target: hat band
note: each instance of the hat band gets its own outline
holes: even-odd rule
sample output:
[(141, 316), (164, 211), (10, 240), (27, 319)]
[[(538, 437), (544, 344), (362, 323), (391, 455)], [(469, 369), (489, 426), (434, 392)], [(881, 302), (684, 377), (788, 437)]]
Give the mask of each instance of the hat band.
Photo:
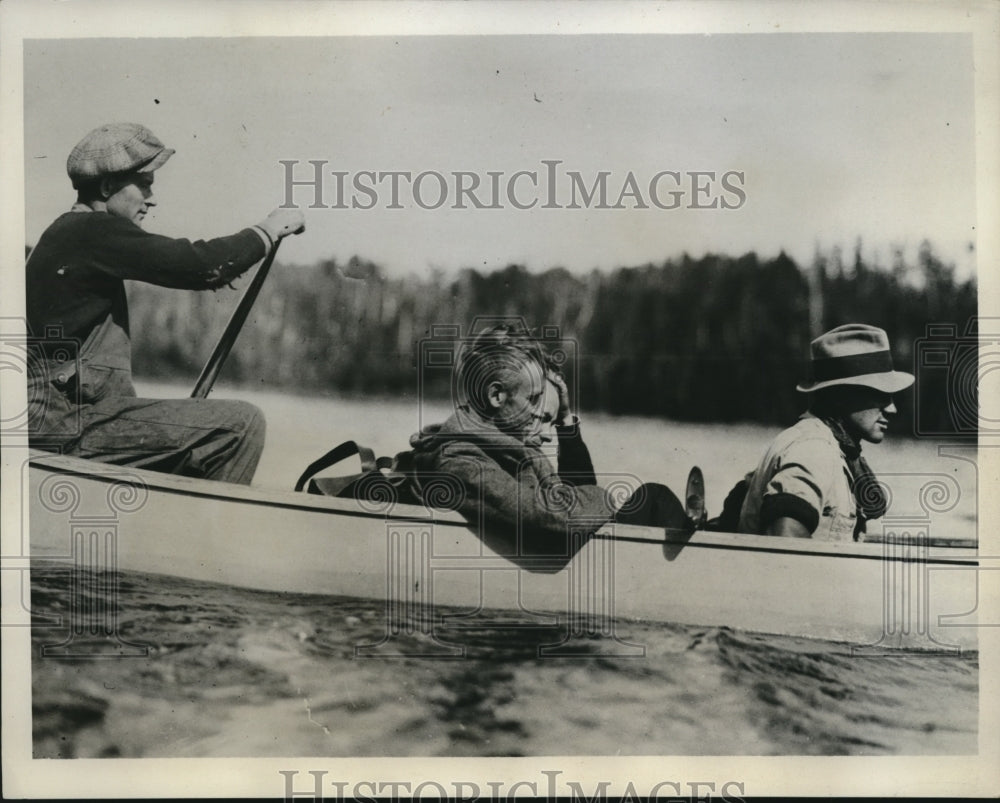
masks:
[(887, 350), (860, 354), (816, 359), (812, 363), (812, 372), (814, 381), (821, 382), (871, 374), (893, 372), (893, 366), (890, 352)]

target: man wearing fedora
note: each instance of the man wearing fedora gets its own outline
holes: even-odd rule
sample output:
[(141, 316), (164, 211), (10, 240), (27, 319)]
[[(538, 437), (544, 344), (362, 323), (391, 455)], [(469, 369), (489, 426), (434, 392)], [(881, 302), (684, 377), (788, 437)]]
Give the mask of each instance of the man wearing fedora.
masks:
[(124, 280), (135, 280), (178, 289), (202, 290), (222, 287), (260, 261), (281, 238), (304, 229), (301, 211), (276, 208), (260, 223), (228, 236), (197, 242), (151, 234), (141, 227), (148, 210), (156, 204), (153, 189), (154, 173), (174, 154), (146, 126), (120, 122), (93, 129), (71, 150), (66, 169), (78, 196), (75, 205), (45, 229), (26, 264), (26, 306), (29, 335), (34, 339), (28, 373), (28, 406), (31, 446), (110, 463), (247, 484), (251, 481), (263, 446), (265, 422), (259, 410), (246, 402), (201, 399), (155, 400), (137, 398), (132, 382), (129, 320)]
[(809, 397), (808, 410), (795, 425), (781, 432), (770, 445), (751, 477), (739, 516), (739, 532), (834, 540), (861, 540), (867, 520), (881, 518), (887, 503), (884, 492), (861, 453), (861, 442), (880, 443), (885, 435), (890, 417), (897, 412), (892, 396), (913, 384), (914, 376), (893, 369), (887, 334), (882, 329), (862, 324), (849, 324), (835, 328), (815, 339), (811, 345), (811, 380), (795, 388)]

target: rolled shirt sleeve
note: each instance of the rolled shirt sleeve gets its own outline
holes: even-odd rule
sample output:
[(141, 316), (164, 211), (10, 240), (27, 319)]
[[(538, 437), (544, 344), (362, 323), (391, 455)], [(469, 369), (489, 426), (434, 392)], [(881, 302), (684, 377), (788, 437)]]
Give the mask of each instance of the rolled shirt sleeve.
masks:
[(772, 477), (765, 487), (760, 512), (760, 528), (765, 531), (776, 520), (783, 517), (790, 517), (802, 523), (811, 532), (815, 532), (824, 509), (824, 487), (831, 477), (838, 477), (843, 471), (842, 466), (824, 440), (818, 438), (799, 439), (790, 444), (779, 459)]
[(795, 425), (781, 432), (771, 443), (753, 473), (748, 476), (748, 487), (741, 508), (737, 530), (745, 533), (768, 534), (770, 525), (782, 517), (792, 518), (802, 523), (814, 538), (822, 540), (848, 540), (854, 538), (857, 521), (857, 506), (852, 490), (850, 471), (840, 447), (828, 425), (806, 412)]

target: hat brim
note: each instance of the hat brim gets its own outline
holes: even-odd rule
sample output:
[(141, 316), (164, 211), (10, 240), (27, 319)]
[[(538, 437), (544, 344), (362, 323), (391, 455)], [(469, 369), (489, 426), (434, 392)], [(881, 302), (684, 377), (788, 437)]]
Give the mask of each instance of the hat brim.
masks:
[(895, 394), (911, 386), (916, 378), (907, 372), (891, 371), (836, 379), (815, 383), (808, 383), (797, 385), (796, 390), (803, 393), (811, 393), (829, 387), (844, 385), (858, 385), (868, 387), (889, 394)]
[(154, 171), (165, 164), (168, 159), (175, 153), (175, 149), (165, 148), (150, 160), (134, 169), (135, 172), (150, 172)]

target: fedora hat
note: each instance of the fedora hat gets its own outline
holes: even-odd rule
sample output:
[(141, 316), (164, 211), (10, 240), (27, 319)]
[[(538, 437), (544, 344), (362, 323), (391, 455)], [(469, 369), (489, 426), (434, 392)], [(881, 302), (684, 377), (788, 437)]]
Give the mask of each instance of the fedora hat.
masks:
[(133, 123), (113, 123), (101, 126), (88, 133), (72, 150), (67, 160), (67, 172), (75, 188), (79, 188), (81, 184), (106, 175), (133, 171), (142, 172), (151, 172), (163, 165), (176, 151), (168, 148), (144, 125)]
[(862, 385), (890, 394), (904, 390), (915, 381), (911, 374), (894, 370), (886, 332), (879, 328), (862, 324), (848, 324), (836, 328), (816, 338), (811, 344), (810, 380), (796, 387), (799, 392), (807, 393), (838, 385)]

